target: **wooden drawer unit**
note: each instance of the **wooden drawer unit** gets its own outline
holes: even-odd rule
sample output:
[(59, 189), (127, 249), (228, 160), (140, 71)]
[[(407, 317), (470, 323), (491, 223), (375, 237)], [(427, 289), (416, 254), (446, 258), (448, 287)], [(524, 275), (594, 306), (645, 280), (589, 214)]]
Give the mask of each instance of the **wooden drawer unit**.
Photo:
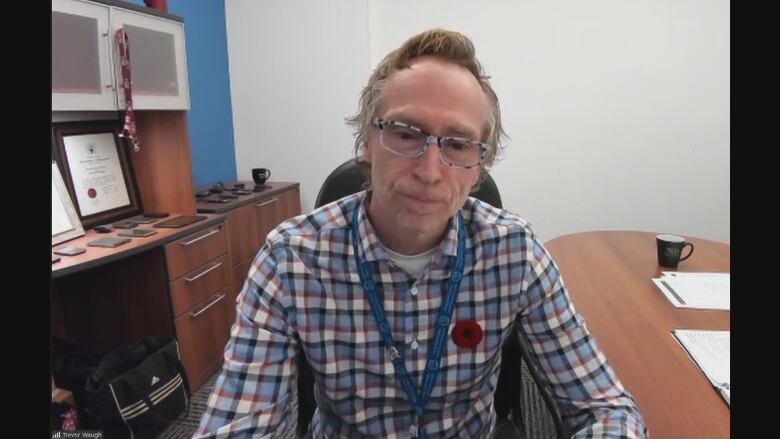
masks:
[(222, 223), (197, 232), (173, 242), (165, 245), (165, 250), (169, 279), (175, 279), (195, 269), (213, 259), (226, 252), (226, 243)]
[(170, 283), (170, 293), (174, 317), (178, 317), (186, 311), (206, 299), (216, 291), (228, 285), (229, 279), (227, 257), (225, 254), (201, 266)]
[[(227, 332), (223, 334), (216, 329), (198, 329), (211, 328), (208, 323), (198, 321), (191, 310), (176, 316), (176, 332), (184, 337), (205, 337), (200, 331), (210, 331), (201, 343), (208, 344), (213, 343), (212, 338), (228, 340), (230, 327), (236, 319), (236, 299), (243, 286), (251, 264), (269, 232), (283, 221), (301, 213), (300, 191), (297, 183), (283, 182), (270, 182), (264, 191), (241, 195), (227, 203), (221, 204), (202, 201), (197, 203), (198, 213), (215, 213), (224, 214), (226, 218), (224, 233), (228, 245), (227, 249), (226, 268), (227, 285), (222, 292), (225, 296), (202, 314), (227, 312)], [(206, 359), (218, 352), (208, 353), (204, 351), (197, 354), (182, 354), (186, 361), (196, 361), (196, 368), (213, 366), (204, 366), (208, 361), (200, 359), (194, 360), (199, 355), (204, 355)], [(227, 191), (237, 182), (223, 182)], [(195, 307), (207, 306), (212, 299), (207, 299)], [(246, 188), (252, 189), (254, 182), (243, 182)], [(222, 349), (218, 353), (221, 361)]]
[(231, 274), (228, 260), (226, 238), (223, 222), (192, 233), (164, 246), (169, 284), (170, 300), (176, 333), (181, 347), (182, 361), (192, 389), (197, 389), (217, 371), (222, 363), (224, 347), (228, 339), (231, 323), (232, 287), (230, 281)]
[(183, 365), (193, 390), (198, 388), (214, 374), (222, 365), (224, 348), (229, 336), (230, 327), (232, 323), (233, 304), (229, 299), (227, 286), (211, 295), (185, 313), (175, 319), (176, 334), (180, 344)]
[[(233, 304), (244, 284), (250, 266), (260, 248), (264, 243), (269, 232), (285, 220), (300, 214), (300, 199), (298, 183), (284, 182), (269, 182), (269, 187), (263, 191), (241, 196), (235, 200), (224, 204), (207, 203), (202, 201), (197, 203), (198, 213), (219, 213), (227, 215), (225, 232), (227, 236), (230, 283), (232, 287), (229, 291), (230, 300)], [(236, 182), (225, 182), (225, 187), (231, 188)], [(252, 188), (253, 182), (243, 182), (247, 188)], [(231, 317), (235, 314), (233, 309)]]

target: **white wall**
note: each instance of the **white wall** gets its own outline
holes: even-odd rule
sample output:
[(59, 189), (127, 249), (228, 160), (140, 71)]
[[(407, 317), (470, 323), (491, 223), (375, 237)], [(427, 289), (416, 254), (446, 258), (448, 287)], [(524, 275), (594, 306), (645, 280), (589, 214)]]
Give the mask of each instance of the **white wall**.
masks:
[(330, 171), (352, 156), (353, 140), (351, 129), (344, 124), (344, 118), (354, 112), (361, 87), (370, 74), (366, 4), (362, 1), (272, 0), (227, 0), (225, 4), (237, 172), (239, 179), (251, 180), (251, 167), (269, 167), (272, 172), (272, 180), (301, 182), (302, 210), (307, 211), (312, 208), (320, 186)]
[(396, 0), (263, 2), (227, 0), (226, 9), (238, 172), (240, 178), (249, 178), (249, 168), (262, 165), (273, 169), (273, 179), (301, 181), (303, 210), (311, 208), (322, 181), (333, 168), (352, 154), (352, 137), (342, 118), (355, 112), (358, 95), (371, 70), (384, 55), (414, 33), (435, 26), (458, 30), (470, 36), (501, 100), (503, 119), (510, 138), (504, 157), (492, 170), (506, 207), (529, 220), (543, 240), (578, 231), (600, 229), (632, 229), (671, 232), (729, 242), (730, 238), (729, 137), (730, 133), (729, 4), (726, 0), (628, 0), (556, 1), (402, 1)]

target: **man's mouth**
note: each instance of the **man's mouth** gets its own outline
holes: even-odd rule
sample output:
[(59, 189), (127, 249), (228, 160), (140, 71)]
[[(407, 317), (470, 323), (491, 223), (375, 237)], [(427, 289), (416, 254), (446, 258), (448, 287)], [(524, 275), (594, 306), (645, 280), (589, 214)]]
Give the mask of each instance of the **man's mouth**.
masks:
[(406, 199), (407, 206), (416, 213), (421, 214), (427, 214), (435, 211), (443, 201), (440, 199), (410, 194), (401, 192), (402, 197)]

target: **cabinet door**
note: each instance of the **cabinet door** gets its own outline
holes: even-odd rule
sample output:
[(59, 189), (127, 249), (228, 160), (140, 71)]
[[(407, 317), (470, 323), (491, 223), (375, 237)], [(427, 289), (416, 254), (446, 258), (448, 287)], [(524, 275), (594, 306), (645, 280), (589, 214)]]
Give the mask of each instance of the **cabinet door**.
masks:
[(256, 241), (255, 243), (257, 250), (264, 244), (268, 233), (282, 222), (300, 213), (300, 200), (298, 188), (295, 188), (278, 193), (264, 200), (255, 203), (255, 221)]
[(279, 223), (298, 215), (301, 213), (300, 203), (299, 188), (296, 187), (280, 194), (280, 207), (278, 221)]
[(255, 246), (257, 250), (265, 243), (268, 233), (280, 223), (281, 212), (285, 191), (270, 197), (254, 204), (255, 212), (255, 229), (256, 233), (255, 238)]
[[(134, 109), (185, 110), (190, 108), (189, 99), (183, 23), (173, 21), (128, 10), (113, 9), (111, 22), (114, 32), (123, 26), (128, 35), (133, 103)], [(121, 84), (121, 71), (118, 52), (115, 52), (115, 72), (117, 83)], [(120, 108), (125, 108), (124, 93), (120, 89), (117, 94)]]
[(111, 58), (111, 41), (109, 19), (109, 7), (75, 0), (52, 0), (52, 111), (83, 110), (87, 111), (116, 110), (117, 105)]
[(255, 226), (256, 220), (254, 208), (252, 205), (246, 205), (232, 210), (227, 213), (227, 227), (231, 257), (232, 269), (238, 265), (254, 258), (259, 247), (258, 242), (257, 231)]

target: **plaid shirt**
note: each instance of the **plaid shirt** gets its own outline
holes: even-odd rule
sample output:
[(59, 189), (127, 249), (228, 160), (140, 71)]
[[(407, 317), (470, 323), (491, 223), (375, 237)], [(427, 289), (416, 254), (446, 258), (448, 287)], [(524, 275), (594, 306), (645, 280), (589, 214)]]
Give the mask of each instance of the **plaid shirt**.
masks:
[[(457, 251), (457, 227), (453, 220), (423, 274), (417, 280), (390, 262), (366, 214), (364, 191), (284, 222), (273, 230), (254, 261), (237, 303), (237, 317), (225, 353), (225, 362), (195, 437), (279, 437), (294, 425), (297, 416), (289, 407), (295, 395), (295, 353), (302, 348), (316, 378), (315, 394), (318, 408), (311, 423), (314, 437), (358, 437), (409, 438), (415, 410), (405, 396), (379, 332), (359, 278), (351, 244), (350, 223), (353, 211), (358, 208), (360, 245), (374, 277), (394, 339), (418, 389), (434, 334), (434, 324)], [(470, 197), (461, 210), (466, 228), (466, 264), (436, 382), (422, 421), (430, 438), (490, 437), (495, 421), (493, 396), (498, 378), (501, 347), (509, 335), (515, 315), (521, 315), (522, 330), (542, 368), (541, 373), (557, 401), (565, 423), (577, 437), (643, 438), (648, 434), (633, 399), (622, 386), (573, 307), (555, 264), (523, 219)], [(456, 321), (475, 319), (483, 330), (483, 340), (473, 349), (459, 347), (452, 341), (451, 332)]]

